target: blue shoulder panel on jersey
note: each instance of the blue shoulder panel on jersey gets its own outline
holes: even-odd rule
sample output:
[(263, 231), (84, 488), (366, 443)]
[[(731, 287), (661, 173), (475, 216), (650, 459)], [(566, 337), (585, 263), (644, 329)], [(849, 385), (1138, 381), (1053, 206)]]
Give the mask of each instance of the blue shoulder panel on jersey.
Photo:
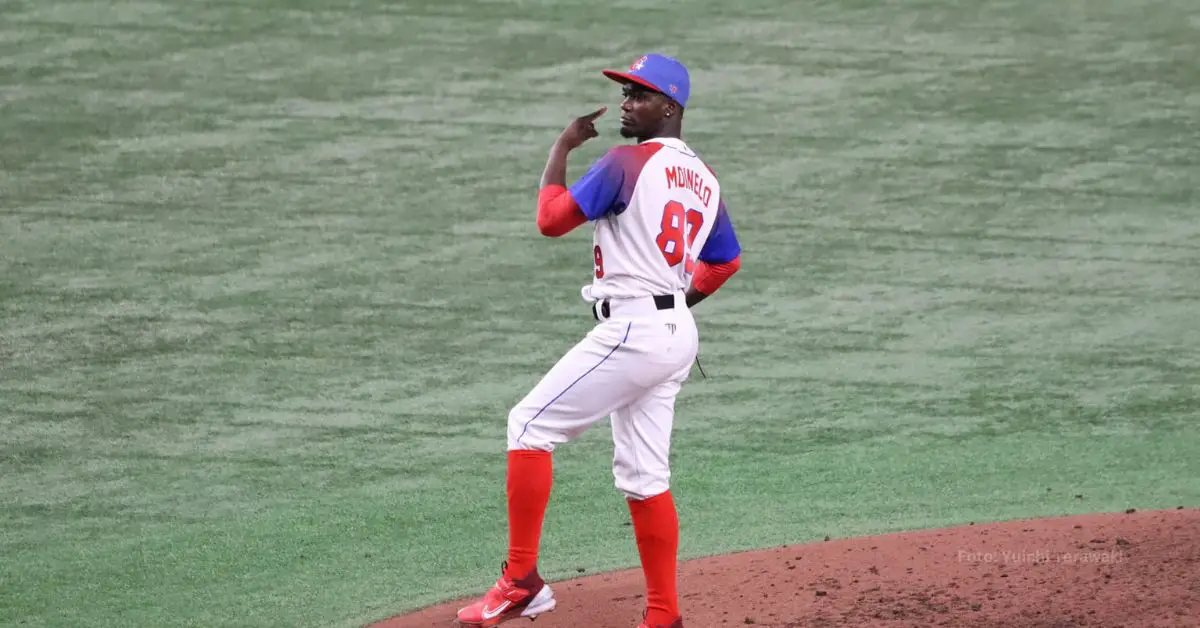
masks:
[(729, 262), (740, 256), (741, 248), (723, 200), (719, 204), (715, 222), (698, 256), (699, 260), (707, 263), (716, 264)]
[(569, 189), (571, 195), (586, 217), (590, 220), (597, 220), (613, 209), (625, 183), (626, 170), (620, 159), (617, 148), (608, 152), (602, 157), (576, 182)]

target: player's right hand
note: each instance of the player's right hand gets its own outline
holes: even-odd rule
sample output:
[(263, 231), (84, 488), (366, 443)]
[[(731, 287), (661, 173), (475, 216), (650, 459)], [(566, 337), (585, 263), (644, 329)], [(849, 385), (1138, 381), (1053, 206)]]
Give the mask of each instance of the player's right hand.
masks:
[(558, 140), (567, 150), (574, 150), (588, 140), (599, 135), (594, 126), (594, 121), (608, 110), (606, 106), (602, 106), (595, 111), (575, 119), (563, 131)]

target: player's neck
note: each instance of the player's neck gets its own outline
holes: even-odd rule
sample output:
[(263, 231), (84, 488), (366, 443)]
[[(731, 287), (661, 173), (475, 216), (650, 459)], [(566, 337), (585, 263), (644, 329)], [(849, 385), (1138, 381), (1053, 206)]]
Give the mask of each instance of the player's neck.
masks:
[(678, 139), (682, 140), (682, 133), (680, 128), (676, 127), (665, 127), (660, 129), (655, 133), (637, 137), (637, 141), (640, 143), (655, 139)]

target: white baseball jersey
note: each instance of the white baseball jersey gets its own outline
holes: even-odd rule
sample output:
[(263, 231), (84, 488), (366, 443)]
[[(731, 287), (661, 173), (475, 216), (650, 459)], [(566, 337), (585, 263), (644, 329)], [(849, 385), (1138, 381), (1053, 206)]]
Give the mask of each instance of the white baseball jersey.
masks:
[(656, 138), (634, 145), (618, 145), (603, 156), (570, 189), (571, 196), (589, 220), (595, 223), (594, 244), (594, 281), (581, 290), (587, 301), (678, 293), (689, 287), (696, 262), (720, 263), (732, 261), (741, 250), (724, 205), (717, 177), (683, 140), (675, 138)]

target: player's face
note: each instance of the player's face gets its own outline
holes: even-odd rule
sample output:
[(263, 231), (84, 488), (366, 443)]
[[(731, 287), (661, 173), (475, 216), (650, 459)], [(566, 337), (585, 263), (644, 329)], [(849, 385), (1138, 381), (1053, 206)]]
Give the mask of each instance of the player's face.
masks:
[(636, 84), (623, 85), (623, 99), (621, 105), (621, 127), (620, 132), (623, 137), (643, 139), (659, 135), (668, 111), (672, 110), (672, 103), (662, 94)]

